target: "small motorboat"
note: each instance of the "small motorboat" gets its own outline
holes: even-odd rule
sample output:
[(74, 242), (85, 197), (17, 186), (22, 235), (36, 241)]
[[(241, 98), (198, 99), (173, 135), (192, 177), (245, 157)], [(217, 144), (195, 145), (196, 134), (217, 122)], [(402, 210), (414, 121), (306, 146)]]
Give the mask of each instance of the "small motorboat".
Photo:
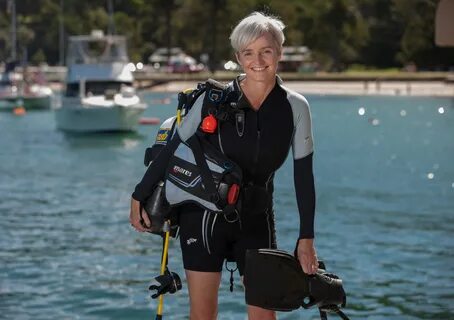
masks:
[(13, 110), (14, 108), (21, 107), (25, 108), (26, 110), (47, 109), (51, 108), (52, 104), (53, 94), (52, 90), (43, 80), (37, 81), (44, 78), (38, 77), (36, 72), (33, 77), (24, 77), (24, 73), (16, 72), (14, 65), (7, 65), (5, 72), (0, 75), (0, 110), (7, 111)]
[(69, 38), (67, 61), (68, 71), (66, 81), (66, 87), (61, 106), (55, 109), (57, 129), (74, 132), (97, 132), (134, 131), (138, 125), (140, 117), (146, 108), (146, 104), (142, 103), (133, 86), (133, 77), (131, 65), (127, 56), (126, 37), (117, 35), (104, 35), (102, 31), (96, 29), (91, 35), (73, 36)]

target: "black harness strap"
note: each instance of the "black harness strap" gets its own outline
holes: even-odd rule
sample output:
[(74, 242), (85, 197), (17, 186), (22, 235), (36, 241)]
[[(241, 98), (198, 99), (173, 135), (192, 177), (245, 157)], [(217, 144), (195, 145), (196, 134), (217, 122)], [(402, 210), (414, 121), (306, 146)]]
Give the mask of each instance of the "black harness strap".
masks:
[(328, 307), (323, 307), (319, 308), (319, 311), (321, 320), (326, 320), (328, 319), (327, 314), (327, 312), (333, 312), (337, 314), (342, 320), (350, 320), (339, 308), (338, 306), (326, 306)]
[(206, 190), (210, 196), (210, 200), (217, 204), (219, 200), (219, 195), (216, 186), (210, 173), (210, 170), (206, 161), (205, 162), (204, 154), (203, 150), (197, 135), (194, 135), (188, 139), (187, 142), (190, 147), (193, 151), (193, 152), (197, 166), (199, 166), (203, 185)]
[(339, 308), (336, 312), (341, 318), (341, 319), (346, 320), (350, 320)]

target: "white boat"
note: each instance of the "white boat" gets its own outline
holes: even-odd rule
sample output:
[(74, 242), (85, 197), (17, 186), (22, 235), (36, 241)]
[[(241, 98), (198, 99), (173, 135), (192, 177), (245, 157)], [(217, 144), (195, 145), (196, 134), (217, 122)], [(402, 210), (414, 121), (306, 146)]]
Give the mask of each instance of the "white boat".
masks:
[(18, 107), (29, 109), (47, 109), (52, 107), (53, 93), (50, 87), (45, 84), (43, 75), (40, 71), (31, 73), (27, 71), (26, 61), (22, 61), (22, 68), (21, 72), (17, 72), (16, 67), (18, 64), (16, 50), (16, 8), (15, 1), (9, 1), (8, 6), (11, 12), (11, 52), (10, 61), (6, 63), (4, 72), (0, 76), (0, 110), (12, 110)]
[(133, 86), (133, 77), (127, 53), (125, 36), (105, 35), (100, 30), (94, 30), (91, 35), (70, 37), (67, 58), (67, 68), (66, 89), (61, 106), (55, 109), (57, 128), (61, 130), (76, 132), (133, 131), (139, 123), (139, 118), (146, 108), (146, 104), (142, 103)]
[(24, 80), (23, 74), (7, 69), (4, 73), (0, 75), (0, 110), (11, 110), (18, 107), (23, 107), (27, 110), (46, 109), (51, 108), (53, 95), (52, 89), (40, 80), (42, 78), (36, 73)]

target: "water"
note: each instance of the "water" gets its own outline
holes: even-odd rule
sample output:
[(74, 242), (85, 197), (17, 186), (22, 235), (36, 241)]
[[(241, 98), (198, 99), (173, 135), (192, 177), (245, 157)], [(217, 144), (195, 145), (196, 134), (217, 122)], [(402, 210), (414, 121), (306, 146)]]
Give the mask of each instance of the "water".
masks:
[[(316, 147), (315, 170), (317, 189), (316, 241), (319, 257), (325, 260), (328, 268), (342, 277), (348, 296), (348, 308), (344, 311), (353, 319), (454, 319), (453, 235), (454, 231), (454, 100), (444, 98), (308, 96), (312, 109)], [(52, 111), (29, 112), (25, 117), (15, 117), (7, 113), (0, 113), (0, 319), (154, 319), (156, 301), (150, 299), (147, 290), (150, 280), (159, 273), (161, 241), (156, 236), (140, 234), (132, 230), (128, 221), (130, 192), (146, 168), (141, 164), (144, 148), (153, 141), (157, 126), (143, 126), (135, 134), (81, 135), (66, 135), (56, 130)], [(291, 251), (297, 236), (297, 215), (293, 187), (291, 161), (287, 161), (276, 177), (276, 213), (279, 248)], [(238, 275), (233, 293), (228, 292), (228, 274), (224, 273), (220, 294), (220, 319), (245, 319), (244, 299)], [(166, 319), (188, 319), (187, 285), (183, 283), (184, 289), (175, 295), (165, 298), (164, 313)], [(144, 99), (155, 104), (144, 114), (164, 119), (174, 113), (175, 95), (147, 93)], [(170, 244), (170, 267), (183, 276), (179, 247), (175, 240)], [(318, 319), (317, 310), (299, 310), (291, 313), (280, 313), (280, 319)], [(159, 100), (169, 96), (173, 102), (169, 105), (159, 104)]]

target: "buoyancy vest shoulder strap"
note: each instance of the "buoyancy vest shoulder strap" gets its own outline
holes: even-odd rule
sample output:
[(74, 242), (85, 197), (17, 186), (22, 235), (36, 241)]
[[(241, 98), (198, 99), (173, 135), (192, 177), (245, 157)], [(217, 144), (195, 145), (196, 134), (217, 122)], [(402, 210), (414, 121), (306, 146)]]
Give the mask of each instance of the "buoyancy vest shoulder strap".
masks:
[(185, 90), (179, 93), (178, 96), (178, 101), (177, 112), (181, 112), (183, 116), (187, 114), (192, 107), (196, 101), (206, 90), (206, 84), (204, 83), (198, 83), (197, 87), (195, 89), (191, 89)]
[(228, 93), (227, 89), (230, 86), (219, 82), (212, 79), (208, 79), (205, 83), (199, 83), (195, 89), (190, 89), (183, 91), (178, 94), (178, 104), (177, 111), (181, 111), (183, 115), (187, 114), (195, 103), (198, 98), (204, 93), (206, 93), (204, 99), (203, 104), (218, 104), (225, 100)]
[(199, 166), (203, 184), (211, 199), (216, 204), (219, 200), (219, 196), (215, 184), (211, 175), (210, 170), (204, 156), (204, 152), (201, 146), (197, 133), (187, 140), (187, 143), (190, 147), (192, 149), (197, 166)]
[(178, 128), (178, 132), (182, 140), (185, 141), (196, 132), (203, 118), (212, 113), (219, 121), (226, 121), (229, 117), (230, 113), (235, 112), (233, 106), (235, 106), (238, 99), (238, 93), (234, 88), (232, 84), (224, 84), (211, 79), (210, 79), (203, 83), (199, 83), (197, 89), (187, 92), (185, 91), (179, 94), (179, 107), (184, 116), (184, 120)]
[(219, 82), (212, 79), (209, 79), (205, 84), (206, 88), (206, 92), (203, 104), (202, 117), (211, 114), (215, 115), (218, 120), (227, 120), (227, 115), (230, 111), (234, 111), (237, 102), (240, 94), (236, 91), (231, 83), (225, 84)]

